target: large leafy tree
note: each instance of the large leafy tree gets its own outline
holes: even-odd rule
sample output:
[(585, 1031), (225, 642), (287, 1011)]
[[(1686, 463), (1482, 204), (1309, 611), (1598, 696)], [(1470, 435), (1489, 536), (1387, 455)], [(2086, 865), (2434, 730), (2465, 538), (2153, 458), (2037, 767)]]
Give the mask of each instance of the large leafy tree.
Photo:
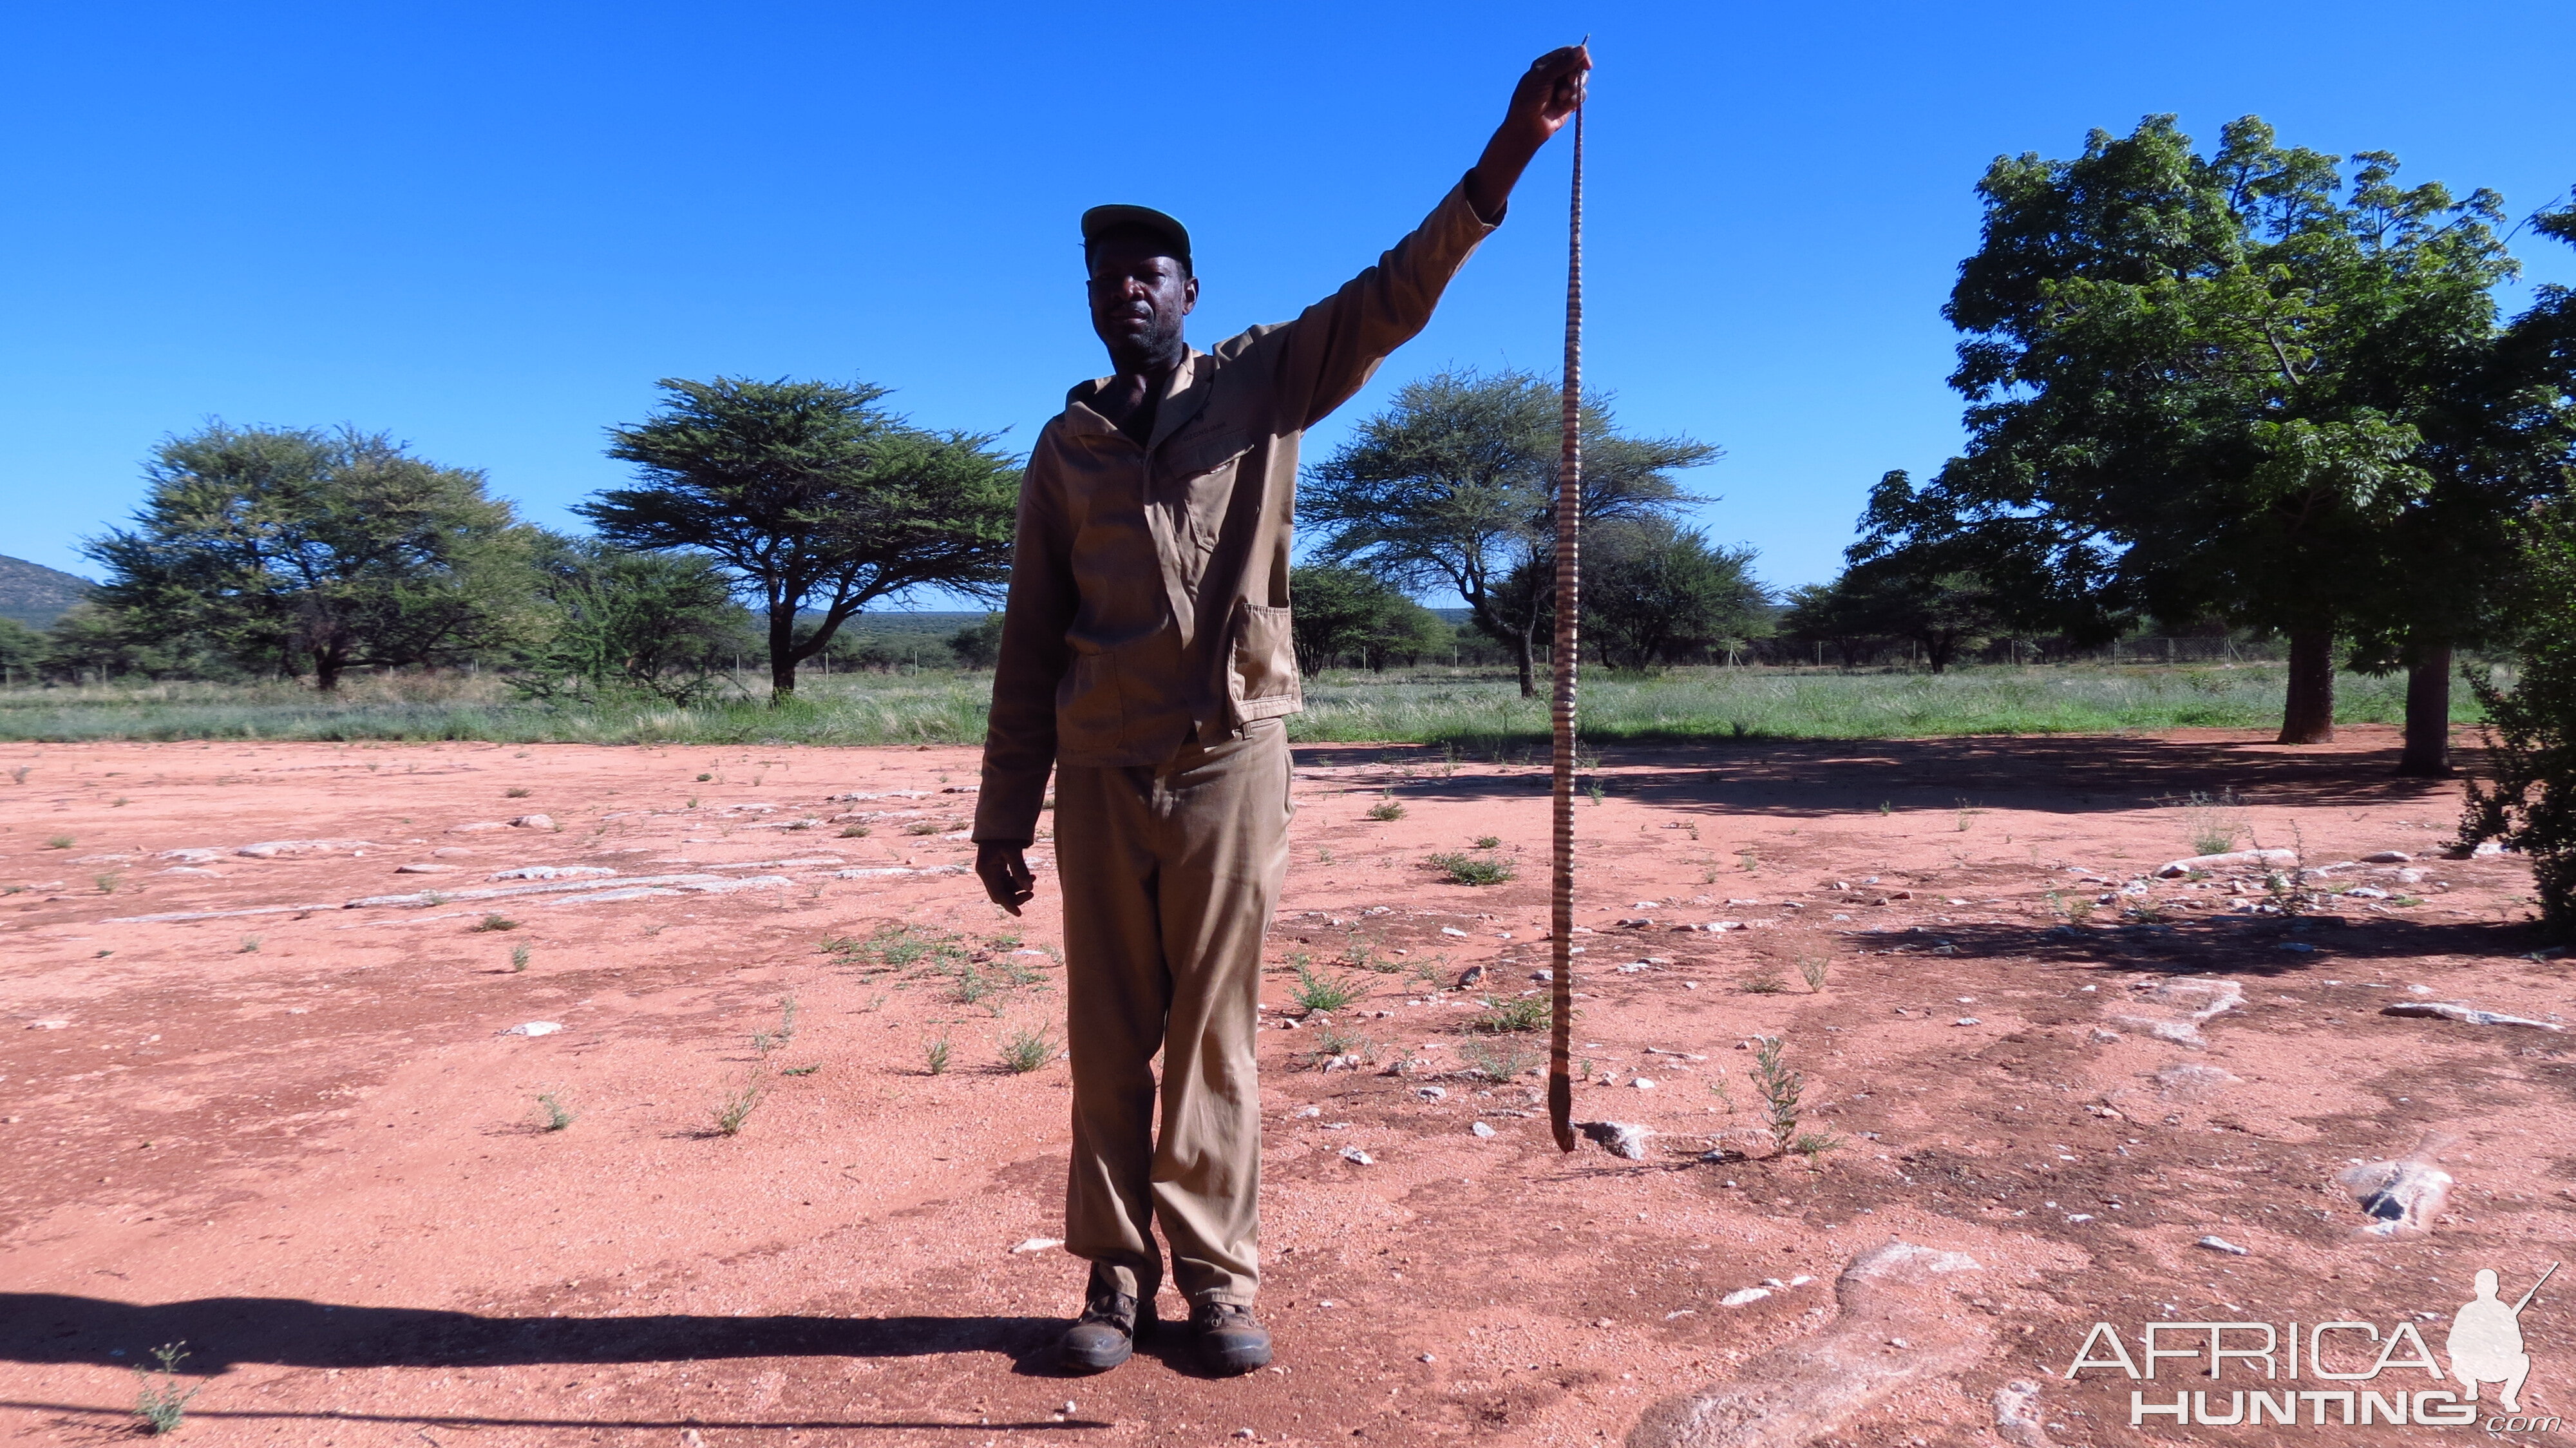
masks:
[(631, 551), (599, 540), (544, 536), (535, 551), (533, 574), (538, 616), (518, 656), (520, 687), (538, 697), (649, 696), (680, 704), (694, 702), (712, 691), (723, 660), (742, 641), (744, 616), (732, 599), (730, 584), (701, 553)]
[(1756, 551), (1748, 547), (1713, 547), (1701, 531), (1683, 528), (1665, 516), (1614, 519), (1585, 531), (1582, 606), (1584, 631), (1610, 664), (1636, 669), (1672, 662), (1715, 646), (1735, 646), (1769, 631), (1768, 594), (1750, 573)]
[(828, 648), (838, 629), (872, 602), (930, 586), (984, 598), (997, 596), (1006, 575), (1019, 466), (988, 434), (927, 431), (876, 405), (889, 391), (873, 385), (719, 378), (706, 382), (664, 379), (664, 402), (643, 422), (611, 429), (610, 456), (638, 465), (639, 486), (604, 491), (577, 508), (609, 541), (635, 549), (692, 549), (713, 558), (755, 602), (765, 633), (774, 702), (793, 696), (798, 663)]
[(1430, 611), (1374, 575), (1348, 566), (1319, 565), (1295, 568), (1291, 573), (1292, 639), (1301, 671), (1319, 674), (1337, 659), (1356, 655), (1372, 670), (1381, 670), (1394, 657), (1411, 657), (1446, 649), (1455, 635)]
[[(2517, 453), (2529, 432), (2489, 425), (2513, 380), (2484, 365), (2498, 338), (2492, 290), (2514, 267), (2495, 234), (2499, 198), (2396, 183), (2397, 161), (2381, 152), (2340, 158), (2276, 144), (2272, 129), (2251, 117), (2231, 123), (2206, 158), (2168, 117), (2151, 117), (2125, 138), (2096, 131), (2078, 159), (1999, 158), (1979, 186), (1986, 215), (1981, 249), (1964, 263), (1945, 315), (1966, 334), (1952, 383), (1968, 400), (1969, 448), (1919, 490), (1898, 478), (1874, 495), (1854, 561), (1925, 550), (1982, 578), (2023, 623), (2101, 638), (2134, 616), (2211, 617), (2286, 633), (2292, 653), (2283, 742), (2331, 739), (2335, 638), (2400, 640), (2415, 664), (2447, 676), (2447, 648), (2491, 614), (2503, 519), (2527, 505), (2538, 476)], [(2484, 436), (2484, 462), (2466, 466), (2457, 436)]]
[[(1325, 533), (1320, 561), (1361, 568), (1405, 592), (1455, 591), (1478, 630), (1515, 651), (1522, 694), (1535, 695), (1535, 650), (1552, 583), (1552, 496), (1559, 450), (1560, 404), (1556, 385), (1529, 372), (1452, 370), (1404, 385), (1384, 412), (1362, 422), (1351, 441), (1308, 471), (1299, 498), (1300, 521)], [(1636, 438), (1617, 432), (1604, 395), (1586, 396), (1579, 416), (1584, 463), (1583, 511), (1587, 522), (1662, 515), (1691, 500), (1671, 474), (1717, 460), (1719, 449), (1684, 437)]]
[(425, 462), (381, 433), (231, 427), (219, 422), (161, 444), (146, 470), (150, 488), (129, 529), (115, 529), (83, 546), (109, 572), (98, 603), (129, 634), (163, 643), (186, 641), (245, 669), (310, 669), (319, 690), (332, 691), (348, 667), (413, 665), (458, 660), (504, 639), (515, 626), (522, 602), (527, 532), (507, 503), (486, 495), (483, 473)]

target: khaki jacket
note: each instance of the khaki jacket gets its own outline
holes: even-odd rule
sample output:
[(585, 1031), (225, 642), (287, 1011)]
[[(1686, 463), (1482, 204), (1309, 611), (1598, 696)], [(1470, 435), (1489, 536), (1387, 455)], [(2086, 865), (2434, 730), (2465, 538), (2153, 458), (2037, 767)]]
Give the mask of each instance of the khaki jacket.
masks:
[(1289, 323), (1256, 327), (1186, 360), (1161, 399), (1147, 445), (1141, 448), (1087, 404), (1110, 379), (1081, 383), (1040, 433), (1024, 473), (1000, 655), (995, 677), (974, 839), (1023, 842), (1033, 839), (1050, 767), (1158, 765), (1194, 735), (1221, 737), (1303, 707), (1290, 633), (1289, 577), (1300, 434), (1360, 389), (1383, 359), (1426, 325), (1447, 283), (1493, 226), (1476, 215), (1461, 184), (1375, 265)]

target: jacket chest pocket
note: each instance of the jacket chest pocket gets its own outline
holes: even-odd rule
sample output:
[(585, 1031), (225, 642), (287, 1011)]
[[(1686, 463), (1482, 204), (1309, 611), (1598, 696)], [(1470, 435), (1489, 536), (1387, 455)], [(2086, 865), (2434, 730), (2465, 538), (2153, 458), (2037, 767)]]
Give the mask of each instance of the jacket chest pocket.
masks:
[(1230, 701), (1237, 725), (1299, 712), (1302, 706), (1302, 692), (1294, 655), (1289, 608), (1246, 604), (1238, 605), (1227, 678)]
[(1212, 548), (1230, 509), (1241, 458), (1249, 451), (1250, 443), (1240, 429), (1218, 427), (1174, 437), (1159, 453), (1156, 468), (1159, 498), (1173, 520), (1176, 534), (1189, 540), (1202, 553)]

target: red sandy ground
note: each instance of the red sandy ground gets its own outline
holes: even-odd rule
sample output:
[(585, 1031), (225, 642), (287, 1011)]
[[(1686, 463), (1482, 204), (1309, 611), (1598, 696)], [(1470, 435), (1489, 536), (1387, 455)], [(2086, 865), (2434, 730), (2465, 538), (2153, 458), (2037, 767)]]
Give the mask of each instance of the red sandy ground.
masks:
[[(2126, 1379), (2062, 1374), (2091, 1323), (2163, 1320), (2421, 1320), (2434, 1346), (2480, 1265), (2516, 1292), (2569, 1242), (2570, 1071), (2561, 1035), (2379, 1014), (2411, 994), (2537, 1017), (2564, 1008), (2565, 963), (2534, 958), (2520, 862), (2438, 858), (2458, 812), (2455, 786), (2393, 780), (2390, 731), (2357, 728), (2334, 748), (2280, 750), (2241, 733), (1614, 750), (1580, 816), (1580, 1115), (1652, 1127), (1644, 1161), (1550, 1145), (1533, 1077), (1491, 1088), (1457, 1071), (1480, 991), (1519, 995), (1544, 963), (1545, 773), (1378, 746), (1300, 748), (1293, 870), (1272, 941), (1271, 1017), (1291, 1016), (1289, 957), (1369, 950), (1394, 967), (1335, 1028), (1373, 1041), (1368, 1069), (1316, 1071), (1316, 1029), (1263, 1031), (1265, 1293), (1280, 1366), (1236, 1381), (1206, 1380), (1168, 1343), (1104, 1378), (1054, 1376), (1048, 1346), (1075, 1302), (1081, 1264), (1019, 1243), (1059, 1235), (1068, 1084), (1061, 1061), (1019, 1076), (995, 1064), (1004, 1034), (1061, 1020), (1060, 968), (990, 938), (1057, 939), (1053, 876), (1016, 926), (962, 872), (835, 878), (835, 869), (963, 864), (973, 750), (223, 745), (12, 746), (1, 810), (0, 919), (0, 1426), (21, 1440), (91, 1442), (130, 1432), (136, 1365), (158, 1344), (186, 1341), (190, 1441), (210, 1443), (1046, 1443), (1617, 1441), (1653, 1400), (1727, 1379), (1732, 1365), (1830, 1323), (1839, 1265), (1891, 1236), (1974, 1257), (1955, 1322), (1996, 1343), (1973, 1371), (1904, 1388), (1827, 1437), (1862, 1444), (1991, 1444), (1995, 1387), (2026, 1377), (2058, 1443), (2181, 1439), (2128, 1425)], [(2190, 850), (2177, 797), (2233, 788), (2264, 845), (2297, 843), (2315, 865), (2401, 848), (2431, 867), (2415, 905), (2337, 900), (2301, 923), (2230, 909), (2223, 881), (2157, 883), (2162, 927), (2059, 914)], [(559, 864), (784, 880), (729, 892), (337, 908), (371, 894), (493, 888), (492, 871)], [(2335, 1172), (2443, 1136), (2459, 1187), (2429, 1236), (2375, 1240)], [(956, 933), (1040, 979), (965, 1005), (948, 979), (864, 966), (821, 945), (897, 923)], [(1757, 1144), (1746, 1038), (1778, 1032), (1807, 1078), (1807, 1126), (1842, 1139), (1815, 1170)], [(2125, 1018), (2170, 977), (2237, 981), (2248, 998), (2187, 1049)], [(2576, 1409), (2576, 1324), (2551, 1292), (2522, 1320), (2535, 1360), (2526, 1408)], [(801, 1012), (740, 1135), (708, 1129), (790, 994)], [(2428, 1442), (2477, 1429), (2189, 1429), (2191, 1442)], [(1492, 834), (1523, 868), (1505, 885), (1457, 886), (1423, 862)], [(1433, 991), (1413, 970), (1476, 965), (1484, 987)], [(152, 924), (127, 917), (284, 905), (311, 910)], [(578, 1113), (567, 1131), (536, 1129), (540, 1091)], [(235, 849), (277, 839), (337, 842), (257, 859)], [(2156, 1076), (2177, 1064), (2227, 1072), (2217, 1087)], [(538, 811), (559, 825), (451, 832)], [(944, 1035), (955, 1064), (928, 1075), (924, 1044)], [(1814, 1277), (1732, 1308), (1738, 1288)]]

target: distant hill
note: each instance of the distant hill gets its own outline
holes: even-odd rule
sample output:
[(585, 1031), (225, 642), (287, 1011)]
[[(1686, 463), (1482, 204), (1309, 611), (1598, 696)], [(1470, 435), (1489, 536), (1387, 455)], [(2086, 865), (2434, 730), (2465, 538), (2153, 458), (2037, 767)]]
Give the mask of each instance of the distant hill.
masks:
[(0, 555), (0, 615), (37, 629), (49, 628), (63, 612), (86, 598), (97, 586), (87, 579), (5, 555)]

